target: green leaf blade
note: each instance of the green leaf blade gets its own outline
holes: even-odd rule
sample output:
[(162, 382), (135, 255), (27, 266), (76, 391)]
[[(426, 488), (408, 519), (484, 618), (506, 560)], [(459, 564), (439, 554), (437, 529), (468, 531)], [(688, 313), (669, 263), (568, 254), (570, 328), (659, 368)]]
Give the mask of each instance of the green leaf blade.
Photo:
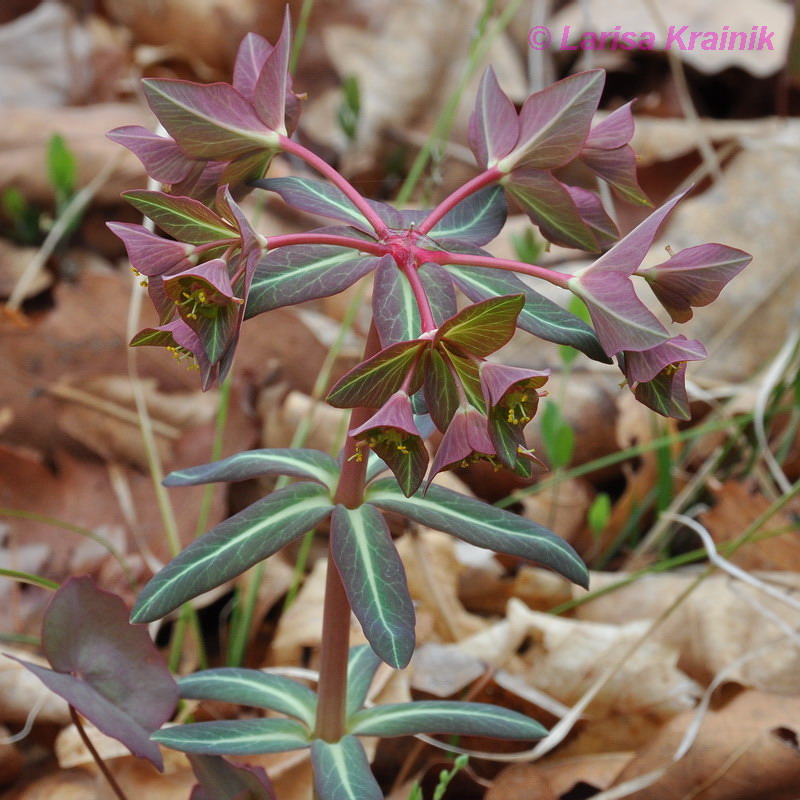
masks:
[(383, 800), (384, 795), (373, 775), (363, 745), (353, 736), (347, 735), (334, 744), (317, 738), (310, 747), (314, 773), (315, 790), (319, 800)]
[(374, 233), (373, 228), (362, 214), (339, 188), (325, 181), (313, 179), (293, 177), (260, 179), (252, 182), (252, 186), (277, 193), (289, 206), (314, 214), (334, 219), (353, 226), (366, 233)]
[(337, 484), (340, 470), (335, 460), (328, 455), (316, 450), (304, 448), (276, 448), (244, 451), (216, 462), (174, 471), (164, 479), (163, 484), (168, 487), (186, 486), (226, 481), (240, 481), (268, 475), (284, 475), (316, 481), (333, 491)]
[(517, 319), (525, 303), (525, 296), (521, 293), (513, 295), (487, 298), (467, 307), (439, 327), (435, 341), (443, 340), (475, 356), (485, 357), (501, 348), (513, 337), (516, 327)]
[(160, 730), (151, 737), (155, 742), (183, 752), (210, 755), (251, 755), (284, 752), (306, 748), (310, 745), (309, 735), (303, 724), (295, 720), (271, 718), (260, 718), (244, 720), (226, 720), (178, 725)]
[(327, 490), (315, 484), (297, 483), (279, 490), (257, 502), (222, 523), (192, 543), (150, 580), (139, 595), (132, 612), (132, 621), (148, 622), (163, 616), (187, 601), (235, 577), (314, 527), (331, 513), (333, 507)]
[[(375, 408), (382, 406), (390, 396), (400, 389), (409, 371), (422, 350), (428, 347), (429, 341), (407, 341), (391, 345), (356, 367), (348, 373), (336, 384), (328, 395), (327, 400), (333, 407), (350, 408), (360, 405)], [(418, 387), (418, 380), (408, 389), (411, 395)]]
[(149, 218), (162, 230), (179, 241), (191, 244), (205, 244), (238, 237), (238, 232), (202, 203), (189, 197), (171, 196), (159, 191), (145, 190), (129, 190), (121, 195), (141, 213)]
[(415, 495), (406, 499), (393, 479), (380, 479), (367, 488), (366, 500), (384, 510), (399, 513), (419, 523), (451, 534), (474, 545), (530, 560), (552, 569), (580, 586), (588, 586), (589, 575), (586, 567), (570, 545), (547, 529), (530, 520), (436, 485), (430, 486), (425, 496)]
[(418, 702), (380, 705), (358, 712), (351, 720), (350, 732), (355, 735), (372, 735), (386, 737), (431, 733), (457, 735), (472, 735), (511, 740), (535, 740), (545, 736), (548, 732), (540, 723), (522, 714), (503, 707), (480, 703), (445, 701), (422, 701)]
[(529, 287), (513, 274), (480, 267), (467, 267), (448, 264), (445, 268), (468, 298), (476, 302), (501, 295), (525, 294), (525, 302), (517, 320), (517, 327), (548, 341), (576, 348), (592, 359), (605, 363), (611, 362), (591, 327), (578, 317)]
[(314, 727), (317, 699), (315, 692), (291, 679), (253, 669), (225, 667), (198, 672), (182, 677), (178, 682), (181, 698), (189, 699), (214, 700), (270, 709), (298, 719), (310, 729)]
[(353, 284), (378, 266), (381, 260), (376, 256), (360, 254), (356, 248), (329, 245), (298, 245), (269, 251), (257, 264), (248, 296), (245, 318), (250, 318), (267, 311), (337, 294)]
[(372, 648), (381, 659), (391, 666), (398, 669), (405, 667), (413, 654), (415, 643), (415, 611), (408, 589), (404, 567), (392, 540), (387, 523), (378, 509), (371, 505), (365, 504), (352, 510), (338, 504), (334, 510), (331, 525), (331, 551), (344, 585), (354, 614), (359, 621)]
[(373, 679), (381, 663), (380, 659), (368, 645), (360, 645), (350, 649), (348, 663), (348, 677), (346, 707), (346, 718), (350, 717), (358, 711), (366, 700)]
[(469, 196), (458, 204), (431, 229), (428, 236), (446, 247), (449, 241), (464, 242), (480, 246), (488, 243), (500, 233), (507, 217), (507, 204), (502, 188), (498, 186), (489, 186)]

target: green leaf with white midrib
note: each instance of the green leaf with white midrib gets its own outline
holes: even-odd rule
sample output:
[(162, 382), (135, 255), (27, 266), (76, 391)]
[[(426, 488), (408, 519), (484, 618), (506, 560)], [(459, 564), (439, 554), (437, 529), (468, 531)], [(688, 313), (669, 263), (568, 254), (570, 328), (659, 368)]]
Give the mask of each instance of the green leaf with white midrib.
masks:
[(389, 737), (427, 733), (481, 736), (517, 740), (540, 739), (548, 733), (540, 723), (516, 711), (488, 704), (450, 701), (421, 701), (417, 702), (381, 705), (361, 710), (350, 719), (349, 730), (351, 734)]
[(132, 190), (122, 193), (122, 197), (141, 213), (149, 218), (162, 230), (180, 241), (192, 244), (203, 244), (235, 238), (239, 235), (234, 229), (226, 225), (221, 218), (198, 201), (187, 197), (174, 197), (160, 192), (148, 190)]
[(266, 311), (337, 294), (356, 282), (378, 266), (380, 259), (372, 255), (364, 255), (354, 248), (331, 245), (295, 245), (268, 252), (259, 262), (256, 267), (248, 296), (245, 318), (251, 318)]
[(339, 188), (322, 180), (293, 177), (261, 179), (251, 182), (253, 186), (279, 194), (287, 204), (302, 210), (348, 223), (368, 233), (373, 233), (373, 228), (362, 214)]
[(428, 234), (432, 239), (445, 245), (451, 240), (483, 245), (492, 240), (501, 231), (507, 215), (507, 205), (502, 188), (498, 186), (490, 186), (476, 192), (458, 204), (435, 225)]
[[(356, 367), (341, 379), (333, 388), (326, 399), (334, 407), (347, 408), (361, 405), (378, 409), (396, 391), (400, 389), (420, 352), (428, 347), (428, 341), (409, 341), (392, 345)], [(418, 388), (419, 380), (415, 379), (409, 389), (409, 393), (413, 393)]]
[(333, 507), (328, 490), (316, 484), (302, 482), (283, 488), (257, 502), (220, 524), (192, 543), (150, 580), (139, 595), (131, 615), (132, 622), (148, 622), (160, 618), (185, 602), (237, 576), (314, 527), (331, 513)]
[(378, 328), (382, 347), (387, 347), (396, 343), (417, 338), (421, 332), (421, 327), (419, 309), (411, 286), (407, 278), (398, 268), (393, 259), (383, 259), (375, 274), (372, 295), (373, 318)]
[(334, 491), (338, 482), (339, 468), (335, 460), (328, 455), (316, 450), (304, 448), (277, 448), (253, 450), (242, 452), (216, 462), (175, 471), (169, 474), (163, 481), (164, 486), (187, 486), (222, 481), (240, 481), (267, 475), (283, 475), (314, 480)]
[(440, 326), (436, 336), (437, 341), (441, 340), (461, 348), (467, 353), (481, 357), (485, 357), (501, 348), (512, 338), (515, 331), (517, 318), (525, 301), (523, 294), (489, 298), (467, 307)]
[(529, 287), (513, 274), (479, 267), (469, 267), (448, 264), (445, 268), (459, 287), (470, 300), (479, 301), (492, 297), (520, 293), (525, 294), (525, 303), (517, 319), (517, 327), (548, 341), (576, 348), (595, 360), (607, 363), (611, 361), (605, 352), (592, 328), (579, 318)]
[(246, 720), (225, 720), (178, 725), (158, 730), (151, 738), (158, 743), (183, 752), (213, 755), (251, 755), (291, 751), (309, 747), (311, 741), (304, 725), (296, 720), (273, 718), (259, 718)]
[(335, 743), (317, 739), (312, 743), (311, 752), (314, 776), (314, 786), (318, 800), (383, 800), (384, 796), (372, 773), (363, 745), (354, 736), (346, 735)]
[(244, 705), (266, 708), (297, 718), (311, 729), (315, 723), (317, 696), (312, 690), (284, 676), (266, 673), (258, 670), (232, 667), (224, 667), (203, 671), (182, 677), (178, 681), (181, 697), (185, 699), (215, 700)]
[(451, 534), (474, 545), (534, 561), (552, 569), (583, 587), (588, 585), (588, 570), (570, 545), (547, 529), (532, 521), (440, 486), (431, 485), (424, 496), (419, 493), (406, 498), (393, 478), (376, 480), (367, 488), (365, 500), (383, 509), (403, 515), (416, 522)]
[(361, 708), (368, 694), (374, 676), (381, 663), (380, 659), (368, 645), (360, 645), (350, 649), (348, 664), (347, 693), (346, 702), (346, 718), (350, 717)]
[(331, 522), (331, 552), (343, 582), (353, 612), (360, 623), (367, 639), (378, 656), (391, 666), (399, 669), (407, 665), (413, 653), (415, 642), (415, 615), (413, 603), (409, 594), (404, 567), (392, 539), (387, 523), (378, 509), (368, 503), (353, 509), (338, 504), (334, 510)]

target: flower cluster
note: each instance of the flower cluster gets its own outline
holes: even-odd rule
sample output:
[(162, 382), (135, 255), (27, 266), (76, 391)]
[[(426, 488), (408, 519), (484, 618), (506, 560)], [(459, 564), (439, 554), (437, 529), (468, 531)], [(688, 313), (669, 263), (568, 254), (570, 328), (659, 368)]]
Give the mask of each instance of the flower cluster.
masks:
[(599, 69), (576, 74), (528, 97), (518, 115), (512, 102), (499, 86), (493, 71), (490, 67), (483, 76), (475, 110), (470, 120), (469, 143), (479, 165), (485, 169), (494, 169), (501, 176), (501, 183), (548, 240), (560, 245), (598, 252), (612, 244), (619, 236), (616, 225), (606, 212), (598, 196), (591, 190), (601, 177), (624, 200), (642, 205), (650, 204), (637, 182), (634, 153), (629, 143), (634, 129), (630, 103), (618, 109), (597, 125), (591, 125), (602, 94), (606, 73)]
[(203, 389), (224, 377), (230, 367), (244, 316), (245, 303), (256, 266), (263, 253), (265, 240), (256, 233), (226, 187), (217, 190), (216, 206), (220, 211), (219, 215), (193, 198), (172, 196), (156, 191), (135, 191), (125, 194), (129, 201), (152, 216), (163, 230), (182, 239), (178, 241), (157, 236), (141, 225), (109, 222), (109, 227), (121, 238), (126, 247), (132, 269), (145, 277), (148, 292), (162, 324), (142, 330), (130, 344), (166, 346), (179, 358), (187, 357), (201, 372)]
[(482, 459), (525, 476), (531, 475), (531, 461), (538, 461), (526, 447), (523, 429), (536, 413), (540, 390), (550, 373), (497, 364), (485, 358), (510, 340), (524, 301), (522, 294), (484, 300), (454, 315), (431, 334), (389, 346), (344, 376), (328, 395), (329, 402), (338, 407), (366, 406), (379, 408), (370, 419), (349, 433), (370, 448), (391, 468), (408, 497), (418, 489), (428, 471), (428, 453), (414, 415), (414, 407), (424, 408), (443, 436), (429, 471), (428, 484), (438, 472)]
[(167, 191), (129, 191), (123, 196), (173, 239), (163, 239), (142, 226), (118, 223), (108, 225), (124, 242), (133, 270), (142, 276), (162, 324), (142, 330), (130, 344), (164, 346), (200, 370), (204, 390), (225, 377), (231, 365), (255, 268), (266, 247), (266, 240), (255, 232), (233, 197), (251, 189), (246, 182), (262, 177), (272, 157), (281, 149), (281, 137), (289, 135), (297, 123), (299, 102), (291, 87), (289, 71), (290, 24), (287, 10), (282, 35), (274, 47), (257, 34), (250, 34), (240, 43), (231, 83), (200, 84), (177, 80), (145, 80), (145, 98), (169, 135), (158, 135), (138, 126), (119, 127), (108, 135), (137, 154), (150, 176), (165, 186)]
[(707, 305), (715, 299), (727, 283), (751, 261), (750, 255), (738, 249), (715, 243), (685, 249), (658, 266), (643, 271), (640, 266), (664, 220), (680, 200), (679, 196), (665, 204), (579, 275), (569, 281), (569, 287), (586, 305), (602, 347), (609, 356), (616, 356), (628, 382), (640, 402), (666, 416), (688, 419), (690, 415), (685, 382), (686, 362), (705, 359), (706, 351), (701, 342), (679, 335), (673, 338), (638, 296), (633, 285), (633, 275), (644, 278), (676, 323), (692, 318), (692, 307)]
[(281, 148), (281, 137), (290, 135), (298, 123), (300, 109), (299, 98), (293, 91), (289, 70), (290, 42), (290, 19), (287, 10), (281, 35), (274, 47), (259, 35), (251, 33), (244, 38), (238, 50), (231, 83), (200, 84), (184, 80), (148, 79), (143, 82), (145, 98), (168, 135), (159, 135), (139, 126), (126, 126), (110, 131), (109, 137), (131, 150), (142, 162), (149, 175), (162, 184), (171, 187), (171, 194), (213, 202), (218, 187), (226, 185), (236, 187), (237, 193), (249, 190), (248, 182), (263, 176), (272, 158)]

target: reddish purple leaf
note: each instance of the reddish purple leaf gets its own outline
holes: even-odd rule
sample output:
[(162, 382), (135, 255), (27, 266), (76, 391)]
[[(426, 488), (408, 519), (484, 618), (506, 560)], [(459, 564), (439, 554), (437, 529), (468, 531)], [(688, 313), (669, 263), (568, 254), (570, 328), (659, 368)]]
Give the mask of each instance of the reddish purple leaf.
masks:
[(701, 342), (687, 339), (684, 335), (679, 335), (651, 349), (639, 352), (624, 352), (624, 371), (629, 384), (644, 383), (652, 380), (663, 370), (667, 367), (689, 361), (698, 361), (707, 358), (707, 353)]
[(432, 464), (428, 482), (428, 486), (435, 475), (442, 471), (459, 466), (465, 466), (471, 462), (486, 459), (493, 463), (497, 455), (495, 447), (489, 435), (487, 418), (470, 404), (462, 404), (457, 410), (445, 432)]
[(515, 170), (503, 180), (503, 185), (549, 241), (567, 247), (573, 247), (592, 252), (598, 252), (600, 248), (593, 232), (582, 218), (574, 199), (565, 186), (548, 172), (536, 169), (525, 168)]
[(600, 247), (604, 250), (613, 245), (619, 238), (619, 231), (616, 225), (607, 213), (599, 197), (592, 192), (577, 186), (565, 186), (573, 201), (581, 219), (588, 228)]
[(129, 612), (122, 600), (114, 594), (98, 589), (90, 578), (70, 578), (53, 597), (43, 619), (42, 644), (54, 671), (22, 662), (50, 688), (60, 695), (105, 734), (119, 740), (136, 755), (148, 759), (160, 769), (163, 765), (158, 746), (148, 738), (171, 717), (178, 700), (178, 687), (144, 627), (131, 625), (128, 620)]
[(214, 259), (163, 279), (165, 292), (175, 303), (181, 317), (200, 339), (205, 353), (211, 365), (217, 364), (231, 345), (237, 332), (243, 300), (235, 296), (230, 281), (227, 262), (221, 259)]
[(690, 420), (691, 414), (688, 396), (685, 385), (686, 362), (682, 362), (676, 368), (671, 365), (660, 372), (653, 380), (637, 384), (633, 390), (636, 399), (644, 405), (664, 416), (684, 420)]
[(712, 243), (684, 249), (662, 264), (642, 272), (659, 300), (675, 322), (686, 322), (693, 317), (692, 307), (706, 306), (715, 300), (727, 283), (750, 263), (753, 257), (741, 250), (719, 244)]
[(258, 116), (267, 128), (282, 134), (289, 135), (285, 123), (286, 97), (290, 89), (289, 62), (291, 47), (291, 21), (287, 5), (285, 12), (281, 35), (274, 47), (265, 60), (254, 89), (253, 105)]
[(606, 353), (610, 356), (624, 350), (640, 351), (649, 349), (666, 341), (670, 337), (662, 325), (637, 296), (629, 276), (621, 271), (610, 270), (606, 272), (588, 272), (569, 281), (570, 288), (586, 305), (598, 337)]
[(108, 222), (107, 227), (121, 239), (125, 245), (132, 268), (143, 275), (151, 277), (190, 267), (188, 257), (194, 250), (193, 246), (156, 235), (141, 225), (113, 222)]
[(380, 409), (363, 425), (350, 431), (350, 435), (357, 438), (363, 436), (364, 443), (375, 452), (387, 465), (392, 471), (405, 495), (410, 496), (418, 489), (424, 477), (428, 462), (428, 454), (419, 431), (414, 421), (410, 398), (403, 390), (394, 393)]
[(584, 145), (585, 148), (597, 148), (605, 150), (612, 150), (628, 144), (634, 133), (634, 124), (631, 110), (632, 100), (609, 114), (606, 118), (592, 127)]
[(238, 49), (233, 72), (232, 85), (243, 97), (252, 103), (254, 99), (257, 81), (267, 58), (273, 50), (272, 45), (260, 35), (250, 32), (242, 40)]
[(272, 785), (263, 767), (233, 764), (222, 757), (189, 753), (188, 757), (199, 784), (193, 788), (189, 800), (276, 800)]
[(666, 203), (652, 213), (634, 229), (597, 260), (583, 275), (615, 271), (630, 275), (637, 270), (642, 261), (647, 254), (661, 226), (669, 214), (686, 194), (687, 190)]
[(469, 144), (480, 167), (486, 169), (494, 165), (501, 159), (510, 153), (517, 141), (519, 130), (519, 122), (514, 105), (498, 84), (493, 68), (489, 66), (483, 74), (478, 91), (475, 109), (470, 118), (468, 130)]
[(141, 126), (136, 125), (116, 128), (107, 134), (108, 138), (126, 147), (138, 157), (149, 176), (163, 184), (176, 184), (184, 180), (197, 165), (196, 161), (187, 157), (173, 139), (156, 134)]
[(514, 150), (497, 164), (505, 173), (516, 167), (530, 167), (540, 169), (552, 169), (566, 164), (576, 157), (588, 137), (592, 118), (598, 106), (604, 85), (605, 75), (604, 70), (596, 69), (571, 76), (554, 84), (547, 88), (528, 97), (523, 106), (519, 116), (520, 131)]
[(580, 161), (595, 174), (607, 182), (621, 197), (629, 202), (641, 205), (650, 205), (650, 202), (639, 185), (636, 167), (636, 156), (633, 150), (628, 144), (619, 148), (607, 150), (590, 148), (584, 148), (580, 156)]
[(164, 127), (187, 155), (193, 158), (218, 161), (226, 161), (257, 150), (272, 149), (278, 145), (277, 137), (258, 117), (252, 105), (230, 85), (224, 83), (202, 84), (170, 79), (148, 79), (143, 82), (145, 95), (151, 108)]

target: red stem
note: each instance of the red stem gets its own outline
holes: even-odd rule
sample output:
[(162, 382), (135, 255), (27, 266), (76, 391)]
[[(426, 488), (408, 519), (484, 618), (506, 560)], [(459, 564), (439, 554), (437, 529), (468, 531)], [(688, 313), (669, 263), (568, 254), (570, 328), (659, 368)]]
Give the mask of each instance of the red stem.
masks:
[(303, 245), (330, 245), (347, 247), (357, 250), (370, 253), (379, 257), (385, 255), (389, 250), (386, 245), (373, 241), (365, 240), (347, 236), (309, 233), (299, 233), (274, 236), (267, 238), (267, 249), (271, 250), (286, 246)]
[(404, 265), (398, 265), (410, 284), (419, 310), (421, 323), (422, 333), (434, 330), (438, 327), (434, 320), (430, 303), (423, 285), (418, 273), (417, 266), (418, 262), (409, 254)]
[(362, 214), (373, 228), (379, 238), (384, 238), (389, 232), (388, 227), (358, 191), (334, 168), (311, 151), (287, 137), (280, 135), (281, 149), (285, 152), (293, 154), (300, 158), (326, 177), (344, 193), (353, 204)]
[[(336, 742), (344, 735), (346, 719), (347, 673), (351, 608), (340, 576), (329, 546), (325, 597), (324, 602), (317, 715), (314, 735), (326, 741)], [(339, 482), (334, 500), (349, 508), (358, 507), (363, 501), (367, 459), (367, 454), (363, 449), (359, 452), (354, 438), (348, 436), (343, 449), (343, 463)], [(374, 322), (370, 329), (364, 355), (365, 360), (380, 350), (380, 342)], [(373, 410), (361, 407), (352, 410), (350, 430), (360, 426), (373, 414)]]
[(496, 258), (491, 256), (470, 255), (445, 251), (425, 251), (425, 261), (436, 263), (442, 265), (452, 264), (456, 265), (484, 267), (521, 273), (544, 280), (563, 289), (568, 289), (568, 281), (575, 277), (569, 273), (565, 273), (539, 266), (513, 260)]
[(426, 235), (451, 209), (471, 194), (501, 179), (505, 174), (496, 167), (492, 167), (466, 183), (447, 197), (434, 209), (428, 215), (417, 227), (417, 231)]

